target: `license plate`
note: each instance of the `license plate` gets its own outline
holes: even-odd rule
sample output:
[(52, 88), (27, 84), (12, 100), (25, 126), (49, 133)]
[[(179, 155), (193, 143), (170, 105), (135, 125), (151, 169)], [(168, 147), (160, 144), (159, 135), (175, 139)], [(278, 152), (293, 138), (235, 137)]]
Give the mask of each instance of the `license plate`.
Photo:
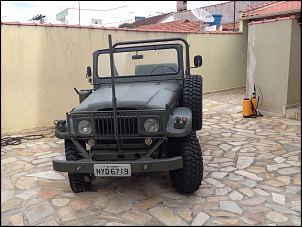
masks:
[(131, 168), (130, 164), (95, 164), (94, 167), (94, 175), (97, 176), (120, 176), (124, 177), (131, 176)]

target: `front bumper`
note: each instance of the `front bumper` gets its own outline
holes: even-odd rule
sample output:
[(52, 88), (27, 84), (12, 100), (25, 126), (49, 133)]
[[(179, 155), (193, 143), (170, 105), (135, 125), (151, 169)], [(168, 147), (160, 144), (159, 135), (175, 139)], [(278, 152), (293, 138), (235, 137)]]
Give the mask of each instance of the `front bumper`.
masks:
[(94, 173), (94, 164), (131, 164), (131, 172), (150, 172), (167, 171), (172, 170), (179, 169), (183, 167), (183, 158), (180, 156), (176, 156), (176, 157), (160, 159), (144, 158), (137, 160), (112, 161), (94, 161), (90, 159), (83, 159), (76, 161), (53, 160), (53, 169), (59, 172), (80, 173)]

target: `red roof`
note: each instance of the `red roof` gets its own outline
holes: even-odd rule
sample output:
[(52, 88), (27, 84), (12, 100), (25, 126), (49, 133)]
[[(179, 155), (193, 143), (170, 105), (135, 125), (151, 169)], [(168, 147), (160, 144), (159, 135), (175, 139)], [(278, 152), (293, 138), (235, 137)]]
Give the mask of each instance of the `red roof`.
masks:
[[(234, 28), (234, 23), (230, 23), (228, 24), (223, 24), (221, 25), (222, 27), (223, 32), (224, 31), (229, 31), (227, 30), (232, 31)], [(235, 24), (235, 29), (239, 29), (240, 25), (239, 21), (238, 23), (237, 21)]]
[(260, 24), (262, 23), (273, 22), (284, 20), (288, 20), (296, 18), (293, 14), (292, 16), (288, 17), (283, 17), (281, 18), (279, 17), (271, 19), (266, 19), (258, 21), (253, 21), (249, 23), (249, 25)]
[(274, 1), (263, 4), (250, 8), (241, 11), (239, 11), (243, 13), (242, 17), (243, 17), (268, 16), (275, 15), (275, 16), (283, 14), (287, 14), (292, 13), (301, 12), (301, 1)]
[(200, 29), (200, 22), (196, 21), (190, 22), (188, 20), (184, 19), (183, 20), (179, 20), (170, 22), (162, 23), (151, 24), (149, 25), (140, 26), (136, 29), (143, 30), (150, 30), (155, 31), (153, 30), (160, 31), (167, 31), (167, 32), (171, 31), (190, 32), (194, 31), (199, 31)]
[(139, 20), (136, 21), (132, 23), (135, 26), (133, 27), (137, 27), (147, 25), (158, 23), (159, 23), (164, 19), (173, 13), (167, 13), (165, 14), (159, 15), (143, 19)]
[[(194, 21), (190, 22), (190, 21), (186, 19), (181, 19), (183, 20), (180, 20), (169, 22), (153, 24), (143, 26), (139, 26), (137, 29), (143, 31), (156, 31), (175, 32), (200, 32), (200, 22), (198, 21)], [(234, 24), (233, 23), (231, 24), (225, 24), (221, 25), (223, 31), (232, 31), (233, 29)], [(236, 23), (235, 26), (236, 29), (239, 29), (239, 23)], [(217, 33), (222, 32), (218, 30), (216, 31), (211, 31), (211, 33)], [(206, 32), (210, 32), (208, 31), (203, 31)]]

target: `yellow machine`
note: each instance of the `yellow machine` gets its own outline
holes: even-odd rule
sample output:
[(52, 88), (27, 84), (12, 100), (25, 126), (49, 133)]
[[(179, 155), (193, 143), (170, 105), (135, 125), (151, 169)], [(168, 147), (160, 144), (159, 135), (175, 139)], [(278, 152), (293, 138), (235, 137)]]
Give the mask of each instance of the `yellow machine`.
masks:
[[(264, 116), (258, 111), (257, 110), (258, 106), (258, 102), (256, 96), (256, 89), (254, 84), (254, 91), (250, 99), (246, 98), (244, 98), (243, 103), (243, 109), (242, 113), (243, 117), (248, 118), (254, 118), (258, 116)], [(258, 98), (259, 100), (259, 97)]]

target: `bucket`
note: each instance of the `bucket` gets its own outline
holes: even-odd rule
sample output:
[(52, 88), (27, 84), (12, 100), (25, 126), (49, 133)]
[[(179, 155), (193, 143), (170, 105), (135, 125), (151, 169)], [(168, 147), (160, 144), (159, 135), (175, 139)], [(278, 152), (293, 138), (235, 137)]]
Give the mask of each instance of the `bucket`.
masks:
[(216, 25), (220, 25), (221, 24), (221, 20), (222, 16), (221, 14), (212, 14), (213, 18), (214, 16), (214, 21), (212, 22), (207, 23), (211, 26)]

